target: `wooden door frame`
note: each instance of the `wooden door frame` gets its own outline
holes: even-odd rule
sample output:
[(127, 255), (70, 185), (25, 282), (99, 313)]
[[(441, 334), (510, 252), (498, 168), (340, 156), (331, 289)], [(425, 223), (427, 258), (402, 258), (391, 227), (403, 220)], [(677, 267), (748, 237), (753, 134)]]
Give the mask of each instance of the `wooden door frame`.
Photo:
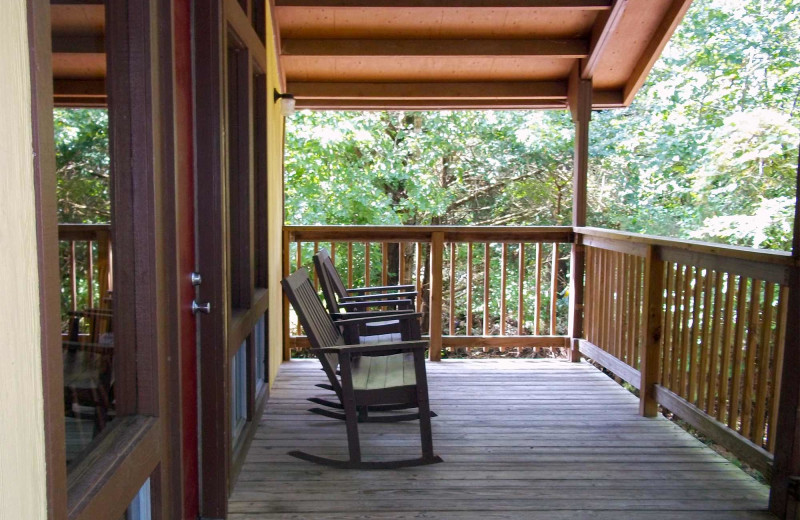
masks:
[[(263, 263), (263, 254), (260, 258), (254, 247), (266, 247), (266, 241), (253, 241), (253, 231), (258, 228), (254, 207), (254, 189), (266, 189), (266, 160), (256, 156), (253, 143), (258, 130), (253, 123), (254, 113), (253, 77), (256, 70), (266, 79), (267, 67), (266, 46), (253, 17), (266, 15), (264, 10), (254, 9), (252, 0), (241, 3), (236, 0), (199, 0), (194, 3), (193, 31), (194, 37), (195, 158), (196, 188), (197, 265), (203, 280), (198, 292), (199, 301), (211, 303), (211, 313), (202, 317), (199, 323), (200, 371), (201, 491), (201, 516), (220, 519), (227, 515), (227, 499), (255, 431), (256, 421), (263, 410), (268, 392), (268, 384), (255, 393), (255, 357), (251, 331), (267, 310), (269, 292), (259, 284), (267, 278), (255, 273), (256, 259)], [(247, 343), (247, 423), (235, 446), (232, 442), (230, 363), (241, 345)], [(236, 223), (250, 236), (232, 237), (229, 228), (231, 224), (230, 203), (231, 197), (248, 210), (245, 215), (237, 215)], [(244, 54), (236, 59), (237, 93), (229, 92), (229, 46), (233, 42)], [(230, 143), (229, 123), (233, 120), (240, 139)], [(255, 178), (256, 163), (265, 169), (263, 183)], [(230, 173), (233, 168), (238, 172), (232, 185)], [(235, 104), (237, 114), (229, 114), (228, 109)], [(231, 298), (234, 285), (238, 287), (234, 302)], [(232, 246), (238, 254), (235, 259), (229, 253)], [(265, 103), (268, 95), (257, 97)]]
[(175, 367), (168, 362), (176, 321), (171, 318), (175, 304), (171, 296), (176, 268), (167, 231), (175, 225), (169, 198), (164, 196), (174, 181), (171, 52), (161, 52), (164, 44), (171, 49), (172, 31), (171, 16), (172, 0), (113, 0), (107, 13), (109, 89), (114, 111), (110, 121), (113, 176), (115, 267), (115, 361), (118, 415), (91, 456), (93, 460), (68, 476), (65, 461), (60, 316), (60, 284), (58, 268), (58, 233), (56, 207), (50, 19), (48, 0), (27, 0), (30, 49), (38, 255), (42, 341), (48, 512), (48, 519), (78, 519), (119, 518), (146, 479), (150, 478), (153, 519), (175, 518), (177, 464), (171, 441), (181, 427), (173, 418), (175, 390), (170, 384)]

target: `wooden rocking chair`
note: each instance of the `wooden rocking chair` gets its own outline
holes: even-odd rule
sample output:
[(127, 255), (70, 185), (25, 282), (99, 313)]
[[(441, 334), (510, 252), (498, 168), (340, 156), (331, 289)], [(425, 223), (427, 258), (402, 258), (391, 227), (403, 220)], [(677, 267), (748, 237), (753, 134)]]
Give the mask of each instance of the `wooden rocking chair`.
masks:
[[(427, 342), (418, 340), (358, 345), (348, 345), (340, 328), (349, 336), (358, 335), (357, 326), (376, 318), (368, 317), (345, 320), (335, 323), (323, 307), (308, 277), (307, 271), (303, 268), (283, 280), (282, 285), (308, 336), (313, 352), (319, 359), (334, 391), (341, 401), (344, 414), (318, 409), (309, 410), (315, 413), (344, 420), (347, 429), (349, 460), (345, 461), (321, 457), (294, 450), (288, 454), (303, 460), (335, 467), (358, 469), (390, 469), (442, 462), (433, 452), (431, 422), (424, 354), (428, 346)], [(394, 422), (419, 419), (422, 455), (418, 458), (381, 462), (362, 462), (358, 429), (358, 422)], [(395, 316), (403, 322), (403, 336), (408, 337), (416, 333), (418, 315), (409, 313)], [(418, 413), (378, 417), (370, 417), (368, 412), (378, 409), (389, 410), (416, 406)], [(341, 373), (337, 377), (337, 365)]]

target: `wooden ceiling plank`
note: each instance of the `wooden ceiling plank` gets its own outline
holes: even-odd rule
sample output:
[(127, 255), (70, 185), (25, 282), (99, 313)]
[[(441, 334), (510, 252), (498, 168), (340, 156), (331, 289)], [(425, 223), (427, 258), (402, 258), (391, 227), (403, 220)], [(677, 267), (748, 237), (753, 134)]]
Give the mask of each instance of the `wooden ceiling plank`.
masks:
[(566, 99), (567, 87), (565, 81), (548, 81), (546, 82), (435, 82), (413, 83), (386, 83), (302, 82), (289, 82), (287, 86), (289, 93), (293, 94), (296, 100), (305, 99), (381, 99), (388, 100), (483, 99)]
[(282, 52), (284, 56), (298, 56), (321, 57), (335, 56), (392, 57), (434, 57), (441, 56), (454, 57), (493, 57), (498, 56), (531, 57), (580, 58), (588, 56), (588, 42), (579, 39), (559, 40), (404, 40), (332, 39), (287, 39), (282, 42)]
[(692, 0), (674, 0), (652, 38), (642, 54), (625, 86), (623, 93), (623, 100), (624, 106), (629, 106), (634, 97), (645, 81), (651, 69), (661, 54), (664, 48), (691, 5)]
[(621, 19), (628, 2), (628, 0), (614, 0), (613, 4), (610, 10), (599, 14), (594, 26), (591, 40), (589, 54), (581, 73), (581, 79), (592, 79), (596, 69), (604, 50), (611, 39), (611, 36), (619, 23)]
[(276, 7), (303, 7), (312, 8), (316, 7), (357, 8), (413, 8), (417, 7), (432, 8), (538, 8), (601, 10), (610, 8), (612, 0), (275, 0)]

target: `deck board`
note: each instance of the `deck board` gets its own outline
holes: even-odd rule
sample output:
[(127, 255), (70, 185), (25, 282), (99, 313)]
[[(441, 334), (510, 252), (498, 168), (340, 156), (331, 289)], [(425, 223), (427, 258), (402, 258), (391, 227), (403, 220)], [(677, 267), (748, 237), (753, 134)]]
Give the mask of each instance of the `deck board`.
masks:
[[(587, 363), (540, 360), (510, 360), (448, 361), (428, 364), (432, 409), (440, 415), (433, 419), (434, 448), (446, 462), (432, 466), (386, 471), (353, 471), (321, 467), (289, 457), (285, 452), (298, 449), (329, 457), (348, 458), (344, 423), (308, 413), (307, 396), (330, 397), (330, 393), (313, 386), (326, 380), (316, 360), (297, 360), (283, 364), (228, 506), (231, 520), (271, 519), (343, 520), (462, 519), (467, 520), (534, 519), (710, 519), (767, 519), (768, 489), (665, 418), (648, 419), (638, 416), (638, 399)], [(362, 451), (366, 461), (419, 456), (418, 423), (414, 423), (360, 424)]]

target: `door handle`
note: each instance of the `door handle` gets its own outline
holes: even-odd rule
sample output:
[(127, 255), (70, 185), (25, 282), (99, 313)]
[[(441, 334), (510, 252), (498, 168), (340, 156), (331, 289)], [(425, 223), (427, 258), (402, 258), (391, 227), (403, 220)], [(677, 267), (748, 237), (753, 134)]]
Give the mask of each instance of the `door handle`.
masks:
[(211, 305), (209, 301), (203, 304), (198, 304), (197, 300), (193, 300), (192, 303), (191, 310), (193, 315), (197, 315), (199, 313), (210, 314), (211, 310)]

